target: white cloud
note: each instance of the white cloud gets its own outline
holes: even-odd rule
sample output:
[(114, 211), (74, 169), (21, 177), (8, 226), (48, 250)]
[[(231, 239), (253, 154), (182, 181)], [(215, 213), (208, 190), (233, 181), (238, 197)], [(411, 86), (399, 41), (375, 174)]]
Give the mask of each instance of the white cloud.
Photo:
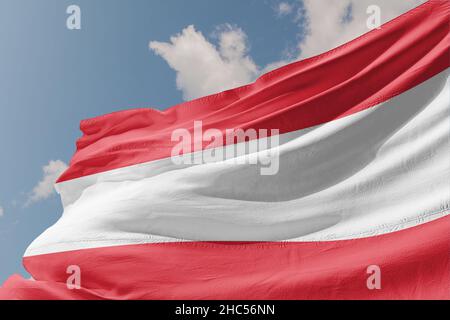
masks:
[(27, 200), (26, 205), (29, 205), (36, 202), (49, 198), (54, 192), (54, 183), (62, 173), (67, 169), (67, 165), (63, 161), (59, 160), (52, 160), (42, 168), (43, 172), (43, 176), (42, 178), (33, 189)]
[[(303, 41), (299, 44), (300, 56), (302, 58), (313, 56), (329, 50), (353, 39), (369, 31), (367, 27), (366, 22), (369, 16), (366, 11), (369, 5), (376, 5), (380, 7), (381, 11), (381, 22), (384, 23), (424, 2), (426, 0), (411, 0), (407, 1), (401, 0), (342, 0), (338, 1), (328, 0), (304, 0), (304, 12), (300, 11), (302, 23), (306, 23), (308, 31)], [(350, 19), (345, 19), (350, 7), (351, 14)]]
[(0, 216), (1, 218), (4, 214), (4, 210), (2, 206), (0, 206)]
[(357, 37), (369, 31), (367, 24), (368, 15), (367, 10), (368, 6), (373, 5), (379, 6), (381, 11), (381, 23), (384, 23), (419, 5), (426, 0), (411, 0), (407, 1), (399, 0), (342, 0), (338, 1), (332, 0), (304, 0), (301, 5), (297, 6), (297, 14), (294, 20), (299, 29), (299, 35), (301, 39), (297, 46), (297, 53), (280, 60), (269, 64), (263, 69), (263, 73), (269, 71), (294, 61), (310, 57), (328, 51)]
[(293, 12), (294, 8), (294, 6), (289, 3), (285, 2), (282, 2), (278, 4), (278, 5), (275, 9), (276, 12), (279, 17), (285, 16), (288, 15)]
[(246, 35), (241, 29), (227, 25), (217, 32), (218, 42), (218, 48), (209, 41), (191, 25), (187, 27), (179, 34), (172, 36), (169, 43), (153, 41), (148, 46), (157, 54), (166, 60), (170, 67), (177, 72), (176, 81), (177, 86), (183, 93), (184, 99), (191, 99), (221, 91), (246, 84), (252, 81), (258, 73), (258, 67), (248, 55), (248, 49)]
[(425, 0), (308, 0), (299, 1), (294, 3), (282, 2), (275, 8), (281, 17), (297, 11), (293, 20), (297, 25), (299, 42), (294, 50), (289, 50), (283, 59), (269, 63), (265, 66), (258, 67), (248, 53), (247, 37), (241, 29), (227, 25), (217, 33), (218, 47), (206, 39), (200, 31), (195, 30), (194, 26), (188, 26), (180, 33), (170, 38), (170, 42), (161, 42), (153, 41), (148, 45), (154, 52), (162, 57), (177, 74), (176, 78), (177, 88), (182, 91), (185, 99), (190, 99), (218, 92), (252, 82), (261, 74), (294, 61), (325, 52), (357, 37), (369, 31), (366, 23), (369, 16), (366, 11), (369, 5), (378, 5), (381, 10), (381, 23), (386, 22), (424, 2)]

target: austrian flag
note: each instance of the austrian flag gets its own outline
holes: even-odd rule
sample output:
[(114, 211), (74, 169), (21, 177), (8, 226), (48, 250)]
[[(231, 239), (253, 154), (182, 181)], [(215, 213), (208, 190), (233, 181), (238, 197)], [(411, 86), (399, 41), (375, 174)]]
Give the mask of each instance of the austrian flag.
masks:
[(0, 290), (0, 297), (10, 299), (450, 299), (450, 83), (448, 69), (450, 62), (450, 1), (431, 0), (350, 42), (323, 54), (279, 68), (264, 75), (251, 84), (177, 105), (163, 111), (146, 108), (121, 111), (82, 121), (80, 127), (83, 133), (69, 167), (55, 185), (65, 207), (61, 218), (34, 241), (24, 253), (23, 264), (33, 279), (12, 276)]

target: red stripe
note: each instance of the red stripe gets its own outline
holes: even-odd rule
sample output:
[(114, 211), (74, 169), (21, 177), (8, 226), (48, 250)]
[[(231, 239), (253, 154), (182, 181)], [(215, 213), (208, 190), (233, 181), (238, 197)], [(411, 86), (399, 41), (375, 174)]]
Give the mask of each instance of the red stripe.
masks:
[[(75, 298), (97, 299), (101, 298), (120, 299), (450, 299), (449, 285), (450, 281), (450, 240), (448, 232), (450, 225), (450, 216), (411, 228), (379, 236), (359, 239), (323, 242), (269, 243), (222, 243), (200, 242), (144, 244), (89, 249), (28, 257), (24, 259), (24, 265), (37, 281), (22, 280), (18, 275), (10, 279), (0, 291), (0, 298), (51, 299), (60, 298), (66, 299)], [(65, 271), (68, 265), (78, 265), (81, 269), (81, 284), (84, 289), (70, 290), (64, 285), (68, 276)], [(367, 270), (368, 265), (378, 265), (381, 269), (381, 290), (368, 290), (366, 283), (368, 277)]]
[(223, 131), (228, 128), (279, 129), (281, 134), (321, 124), (354, 113), (378, 104), (419, 84), (447, 68), (450, 64), (449, 47), (449, 21), (450, 1), (430, 1), (382, 26), (381, 30), (374, 30), (351, 42), (321, 55), (280, 68), (261, 77), (253, 84), (181, 104), (163, 111), (148, 109), (136, 109), (113, 113), (81, 122), (81, 129), (85, 135), (77, 141), (77, 150), (67, 171), (60, 177), (59, 182), (109, 170), (168, 157), (175, 143), (170, 140), (173, 129), (186, 128), (192, 132), (193, 120), (203, 120), (203, 129), (216, 128)]

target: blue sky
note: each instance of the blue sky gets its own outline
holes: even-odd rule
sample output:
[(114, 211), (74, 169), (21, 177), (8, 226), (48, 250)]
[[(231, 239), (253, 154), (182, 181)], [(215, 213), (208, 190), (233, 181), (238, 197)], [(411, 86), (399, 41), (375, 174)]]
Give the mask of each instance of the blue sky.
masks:
[[(121, 0), (41, 0), (0, 0), (0, 170), (0, 284), (13, 273), (26, 274), (21, 265), (21, 256), (30, 242), (58, 219), (62, 212), (60, 201), (49, 186), (73, 154), (80, 120), (118, 110), (136, 107), (150, 107), (163, 109), (187, 99), (222, 90), (249, 82), (265, 71), (280, 65), (325, 51), (366, 31), (367, 4), (378, 2), (382, 10), (382, 21), (388, 20), (421, 2), (400, 0), (358, 1), (346, 0), (330, 2), (325, 0), (311, 1), (243, 0), (197, 0), (193, 1), (177, 0)], [(76, 3), (81, 9), (81, 30), (68, 30), (66, 26), (66, 7)]]

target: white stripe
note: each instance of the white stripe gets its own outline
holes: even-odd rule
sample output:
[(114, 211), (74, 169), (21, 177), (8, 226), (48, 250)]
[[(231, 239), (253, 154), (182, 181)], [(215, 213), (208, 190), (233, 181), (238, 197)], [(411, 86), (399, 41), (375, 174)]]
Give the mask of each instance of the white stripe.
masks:
[(450, 198), (450, 148), (450, 98), (447, 72), (443, 72), (422, 84), (376, 107), (312, 128), (282, 135), (280, 148), (280, 172), (274, 176), (261, 176), (258, 169), (251, 165), (236, 165), (231, 160), (181, 168), (175, 166), (167, 159), (110, 171), (61, 183), (58, 187), (66, 207), (60, 220), (32, 243), (25, 256), (85, 248), (154, 242), (196, 240), (315, 241), (357, 238), (388, 233), (438, 218), (448, 214)]

